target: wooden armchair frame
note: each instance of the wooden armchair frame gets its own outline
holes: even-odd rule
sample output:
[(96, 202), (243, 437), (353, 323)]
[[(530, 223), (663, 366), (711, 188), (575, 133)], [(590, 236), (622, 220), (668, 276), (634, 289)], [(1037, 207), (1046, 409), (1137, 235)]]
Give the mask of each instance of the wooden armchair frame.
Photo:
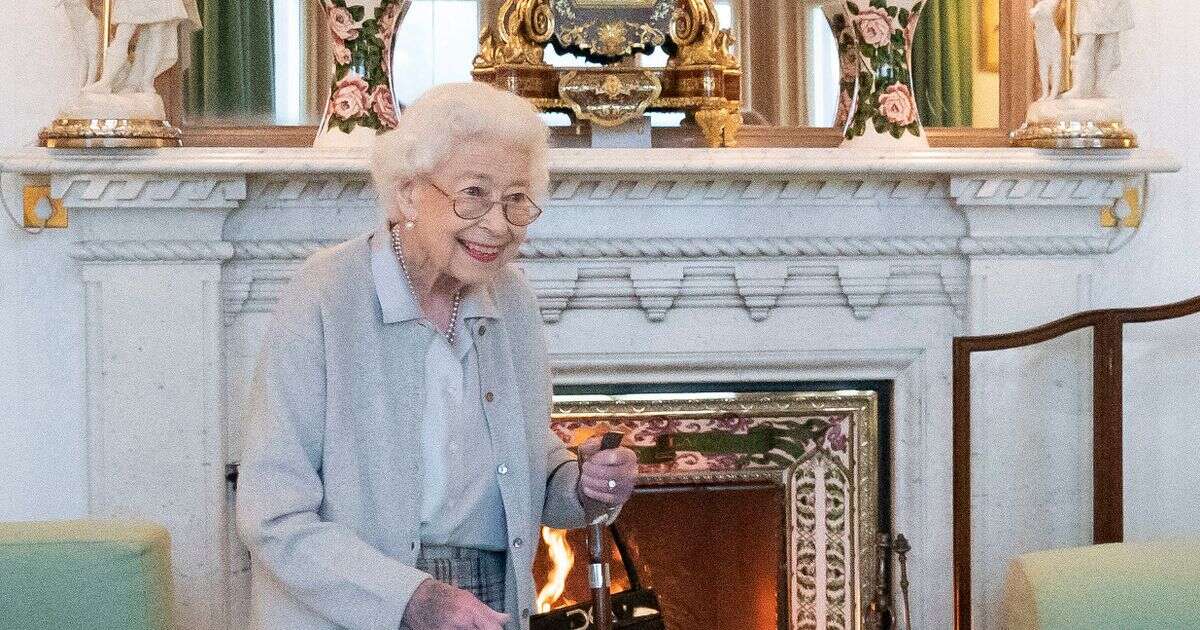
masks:
[(1093, 544), (1123, 541), (1123, 372), (1122, 349), (1124, 324), (1167, 320), (1200, 313), (1200, 296), (1167, 305), (1139, 308), (1094, 310), (1073, 315), (1044, 325), (1013, 333), (985, 336), (956, 337), (953, 341), (952, 387), (953, 391), (953, 560), (954, 614), (956, 630), (972, 630), (971, 575), (971, 503), (970, 418), (971, 354), (1018, 348), (1038, 344), (1084, 328), (1093, 328)]

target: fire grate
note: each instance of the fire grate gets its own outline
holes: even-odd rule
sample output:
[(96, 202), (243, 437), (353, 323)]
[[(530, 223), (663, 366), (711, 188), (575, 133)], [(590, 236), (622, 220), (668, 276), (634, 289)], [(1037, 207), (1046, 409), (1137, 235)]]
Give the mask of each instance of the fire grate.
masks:
[[(608, 528), (613, 544), (616, 548), (630, 586), (629, 589), (612, 594), (613, 630), (666, 630), (658, 599), (654, 591), (643, 586), (637, 564), (617, 526), (613, 525)], [(591, 602), (583, 602), (531, 616), (530, 630), (589, 630), (595, 626)]]

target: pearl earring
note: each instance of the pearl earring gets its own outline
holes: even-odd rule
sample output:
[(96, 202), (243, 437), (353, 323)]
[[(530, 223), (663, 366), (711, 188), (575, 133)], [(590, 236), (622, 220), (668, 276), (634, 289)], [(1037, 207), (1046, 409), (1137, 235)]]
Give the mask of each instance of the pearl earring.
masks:
[(405, 230), (412, 230), (415, 226), (415, 222), (411, 220), (406, 220), (403, 225)]

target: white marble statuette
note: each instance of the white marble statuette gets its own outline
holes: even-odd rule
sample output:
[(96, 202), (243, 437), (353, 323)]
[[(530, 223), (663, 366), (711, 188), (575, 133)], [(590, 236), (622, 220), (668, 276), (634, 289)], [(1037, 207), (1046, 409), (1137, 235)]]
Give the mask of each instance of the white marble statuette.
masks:
[[(1113, 95), (1112, 74), (1119, 64), (1119, 39), (1121, 33), (1134, 27), (1129, 0), (1077, 0), (1073, 1), (1074, 14), (1069, 32), (1059, 31), (1057, 17), (1062, 8), (1062, 0), (1038, 0), (1029, 13), (1033, 25), (1040, 79), (1041, 95), (1028, 109), (1026, 126), (1013, 135), (1017, 145), (1047, 148), (1128, 148), (1136, 143), (1133, 134), (1123, 127), (1123, 104)], [(1078, 43), (1070, 59), (1070, 68), (1063, 68), (1063, 43), (1077, 39)]]
[(79, 94), (60, 111), (60, 118), (83, 119), (134, 119), (161, 120), (166, 118), (164, 104), (154, 87), (155, 78), (176, 64), (179, 57), (180, 29), (200, 29), (201, 23), (195, 0), (113, 0), (111, 19), (115, 32), (102, 56), (97, 54), (95, 42), (99, 41), (102, 26), (82, 0), (61, 0), (60, 5), (65, 9), (78, 48), (85, 62), (86, 78)]

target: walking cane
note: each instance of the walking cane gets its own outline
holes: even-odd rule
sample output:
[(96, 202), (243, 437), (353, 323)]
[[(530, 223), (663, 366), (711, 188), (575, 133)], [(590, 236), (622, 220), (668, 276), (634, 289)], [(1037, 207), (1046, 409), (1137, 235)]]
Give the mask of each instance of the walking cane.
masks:
[[(605, 538), (606, 524), (602, 522), (589, 524), (588, 546), (590, 558), (589, 571), (589, 585), (592, 593), (593, 611), (593, 620), (591, 628), (595, 630), (611, 630), (613, 617), (611, 605), (610, 586), (610, 550)], [(609, 431), (602, 436), (600, 450), (607, 450), (617, 448), (624, 437), (623, 433)]]

